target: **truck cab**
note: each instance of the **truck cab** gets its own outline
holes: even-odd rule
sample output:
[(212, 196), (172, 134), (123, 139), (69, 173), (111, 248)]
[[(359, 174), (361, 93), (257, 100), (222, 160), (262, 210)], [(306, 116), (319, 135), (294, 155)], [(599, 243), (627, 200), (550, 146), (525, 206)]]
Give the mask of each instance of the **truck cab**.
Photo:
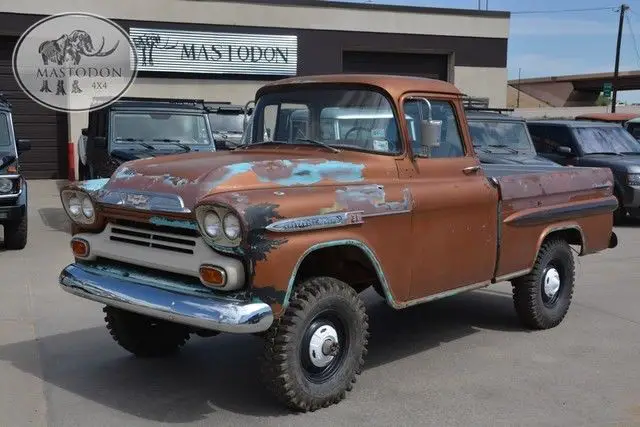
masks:
[(4, 96), (0, 96), (0, 225), (4, 230), (4, 248), (10, 250), (21, 250), (27, 245), (28, 225), (28, 200), (27, 193), (28, 187), (26, 179), (21, 175), (19, 158), (21, 154), (29, 150), (31, 146), (28, 140), (16, 139), (13, 123), (11, 105)]
[(214, 139), (207, 109), (202, 100), (192, 100), (148, 98), (120, 98), (119, 100), (101, 109), (89, 112), (88, 128), (83, 129), (78, 145), (80, 178), (84, 180), (109, 177), (123, 162), (136, 159), (188, 152), (215, 151)]

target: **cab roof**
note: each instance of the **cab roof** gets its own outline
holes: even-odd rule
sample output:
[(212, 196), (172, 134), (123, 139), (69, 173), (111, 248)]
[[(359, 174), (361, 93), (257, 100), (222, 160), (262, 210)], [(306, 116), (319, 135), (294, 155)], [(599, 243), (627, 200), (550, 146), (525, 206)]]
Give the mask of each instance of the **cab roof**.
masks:
[(371, 86), (379, 88), (388, 92), (394, 97), (398, 97), (407, 92), (420, 92), (446, 94), (459, 97), (463, 95), (453, 84), (440, 80), (421, 77), (391, 75), (369, 74), (329, 74), (325, 75), (300, 76), (283, 79), (269, 83), (261, 87), (256, 93), (256, 97), (284, 88), (298, 85), (319, 84), (356, 84)]
[(595, 121), (587, 120), (576, 120), (564, 119), (566, 120), (558, 119), (543, 119), (541, 120), (527, 120), (527, 124), (551, 125), (552, 126), (563, 126), (575, 128), (578, 127), (621, 127), (621, 124), (616, 122)]

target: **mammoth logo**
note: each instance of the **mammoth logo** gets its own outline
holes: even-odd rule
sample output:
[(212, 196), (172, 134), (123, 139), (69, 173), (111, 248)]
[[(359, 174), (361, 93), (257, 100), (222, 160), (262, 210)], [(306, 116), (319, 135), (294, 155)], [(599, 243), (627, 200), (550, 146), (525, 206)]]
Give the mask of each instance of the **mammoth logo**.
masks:
[(137, 75), (138, 57), (135, 46), (126, 31), (109, 19), (93, 14), (81, 12), (69, 12), (50, 16), (39, 21), (28, 29), (19, 39), (14, 50), (12, 61), (14, 75), (21, 89), (35, 101), (48, 108), (65, 112), (80, 112), (96, 110), (112, 103), (125, 94)]
[(93, 57), (103, 57), (111, 55), (117, 48), (120, 42), (118, 40), (113, 47), (107, 51), (103, 51), (106, 38), (102, 37), (102, 43), (99, 49), (95, 52), (92, 38), (86, 31), (80, 30), (74, 30), (70, 35), (65, 34), (55, 40), (49, 40), (44, 42), (39, 46), (38, 53), (41, 54), (44, 65), (48, 65), (50, 61), (59, 65), (64, 65), (70, 59), (74, 65), (79, 65), (82, 56)]

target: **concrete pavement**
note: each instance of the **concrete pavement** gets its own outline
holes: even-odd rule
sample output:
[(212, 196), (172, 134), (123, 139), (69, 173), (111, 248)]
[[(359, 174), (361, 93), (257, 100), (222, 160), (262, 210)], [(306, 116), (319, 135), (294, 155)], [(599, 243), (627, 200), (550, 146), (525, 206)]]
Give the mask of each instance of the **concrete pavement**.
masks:
[(180, 355), (164, 360), (138, 361), (113, 343), (104, 326), (101, 305), (63, 293), (57, 285), (58, 272), (72, 260), (68, 244), (68, 227), (54, 181), (31, 181), (30, 185), (29, 242), (25, 250), (17, 252), (0, 251), (0, 413), (5, 426), (246, 426), (257, 425), (312, 426), (512, 426), (640, 426), (640, 252), (640, 224), (617, 228), (621, 246), (609, 252), (580, 259), (574, 301), (565, 322), (551, 331), (532, 332), (521, 329), (513, 311), (509, 284), (505, 284), (398, 312), (387, 307), (373, 291), (364, 294), (370, 312), (372, 337), (365, 370), (345, 402), (312, 414), (292, 414), (280, 407), (262, 388), (256, 362), (262, 343), (257, 337), (223, 336), (207, 339), (193, 338)]

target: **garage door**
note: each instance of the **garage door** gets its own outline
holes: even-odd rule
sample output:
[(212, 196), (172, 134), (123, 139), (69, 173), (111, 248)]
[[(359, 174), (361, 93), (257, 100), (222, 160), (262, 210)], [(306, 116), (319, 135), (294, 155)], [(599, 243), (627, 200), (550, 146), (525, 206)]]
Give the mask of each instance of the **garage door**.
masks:
[(12, 106), (16, 137), (31, 140), (32, 150), (20, 156), (22, 172), (29, 179), (58, 179), (67, 177), (67, 114), (54, 111), (43, 107), (29, 98), (20, 88), (16, 82), (12, 72), (11, 59), (16, 40), (2, 37), (0, 41), (0, 90), (7, 98)]
[(431, 78), (447, 81), (448, 71), (448, 55), (423, 54), (411, 53), (377, 52), (348, 51), (343, 53), (343, 71), (346, 73), (371, 73), (404, 75)]

